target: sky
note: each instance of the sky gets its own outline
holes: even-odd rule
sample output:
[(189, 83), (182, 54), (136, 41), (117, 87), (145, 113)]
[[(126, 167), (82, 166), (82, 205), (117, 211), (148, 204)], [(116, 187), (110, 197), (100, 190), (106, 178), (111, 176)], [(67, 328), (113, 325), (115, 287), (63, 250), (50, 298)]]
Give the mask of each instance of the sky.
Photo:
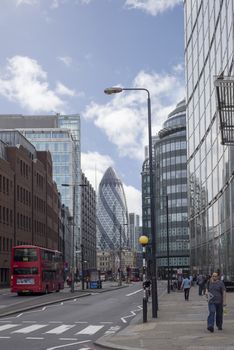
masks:
[(125, 91), (119, 94), (109, 95), (104, 94), (104, 89), (111, 86), (118, 86), (126, 88), (145, 88), (149, 90), (151, 101), (152, 135), (155, 135), (161, 128), (168, 115), (185, 96), (184, 73), (183, 0), (0, 0), (0, 114), (79, 114), (81, 118), (81, 167), (87, 178), (96, 189), (106, 169), (111, 165), (123, 183), (129, 211), (141, 215), (141, 174), (144, 157), (144, 148), (148, 143), (148, 128), (147, 95), (145, 91)]

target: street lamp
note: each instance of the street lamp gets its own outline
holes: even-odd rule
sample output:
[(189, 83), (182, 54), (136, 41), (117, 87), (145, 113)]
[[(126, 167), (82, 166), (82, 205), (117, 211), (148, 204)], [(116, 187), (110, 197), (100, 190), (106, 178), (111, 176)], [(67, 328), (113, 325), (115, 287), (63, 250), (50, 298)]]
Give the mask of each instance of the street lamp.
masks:
[(120, 235), (120, 242), (119, 257), (119, 261), (120, 259), (119, 264), (119, 286), (122, 286), (122, 225), (125, 226), (129, 225), (126, 223), (121, 225), (120, 225), (119, 229)]
[(105, 94), (112, 95), (110, 94), (120, 93), (123, 91), (144, 91), (147, 93), (148, 117), (148, 125), (149, 159), (149, 166), (150, 188), (150, 203), (151, 225), (151, 233), (152, 255), (152, 317), (157, 319), (158, 303), (157, 285), (156, 270), (156, 244), (155, 221), (155, 212), (153, 196), (154, 192), (153, 188), (153, 164), (152, 157), (153, 159), (152, 152), (152, 141), (151, 118), (151, 103), (149, 90), (145, 88), (129, 88), (113, 87), (109, 87), (104, 90)]
[[(71, 285), (71, 293), (74, 293), (74, 279), (75, 261), (75, 190), (76, 184), (67, 184), (63, 183), (65, 184), (61, 184), (61, 186), (66, 187), (72, 187), (73, 189), (73, 221), (72, 238), (72, 263), (71, 280), (72, 278)], [(77, 186), (88, 186), (85, 184), (77, 184)]]
[(139, 242), (142, 246), (143, 252), (142, 256), (143, 258), (143, 321), (144, 323), (147, 322), (147, 301), (145, 284), (146, 278), (146, 245), (147, 245), (149, 240), (147, 236), (142, 235), (142, 236), (139, 237)]
[(85, 245), (81, 244), (81, 261), (82, 277), (82, 290), (84, 290), (84, 246)]

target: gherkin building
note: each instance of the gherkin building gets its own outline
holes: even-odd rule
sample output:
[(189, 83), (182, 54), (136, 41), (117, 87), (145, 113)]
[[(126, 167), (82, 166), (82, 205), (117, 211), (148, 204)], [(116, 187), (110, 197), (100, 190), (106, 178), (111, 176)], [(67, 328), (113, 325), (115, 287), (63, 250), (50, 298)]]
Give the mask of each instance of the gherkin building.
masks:
[(117, 176), (113, 168), (109, 167), (104, 174), (102, 179), (99, 185), (98, 197), (97, 212), (97, 241), (98, 249), (105, 251), (109, 251), (122, 249), (126, 248), (127, 249), (129, 245), (129, 240), (127, 232), (127, 220), (128, 216), (126, 200), (123, 186), (121, 180)]

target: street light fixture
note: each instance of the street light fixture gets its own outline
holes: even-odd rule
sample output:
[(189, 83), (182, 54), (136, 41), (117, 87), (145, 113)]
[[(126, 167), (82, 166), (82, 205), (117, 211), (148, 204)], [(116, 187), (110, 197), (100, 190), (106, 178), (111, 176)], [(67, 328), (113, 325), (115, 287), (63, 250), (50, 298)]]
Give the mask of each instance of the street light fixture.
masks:
[(119, 286), (122, 286), (122, 226), (127, 226), (128, 224), (126, 223), (119, 226), (121, 227), (119, 229), (120, 233), (120, 243), (119, 258)]
[(130, 88), (112, 87), (104, 89), (104, 93), (109, 95), (117, 93), (120, 93), (124, 91), (144, 91), (147, 93), (148, 117), (148, 125), (149, 159), (149, 167), (150, 189), (150, 197), (151, 231), (152, 257), (152, 317), (157, 319), (158, 303), (157, 285), (156, 270), (156, 244), (155, 221), (155, 212), (154, 203), (153, 170), (152, 141), (151, 118), (151, 104), (150, 93), (148, 89), (144, 88)]
[(66, 187), (72, 187), (73, 189), (73, 221), (72, 238), (72, 263), (71, 280), (72, 278), (71, 285), (71, 293), (74, 293), (74, 279), (75, 261), (75, 190), (76, 186), (89, 186), (85, 184), (69, 184), (63, 183), (65, 184), (61, 184), (61, 186)]

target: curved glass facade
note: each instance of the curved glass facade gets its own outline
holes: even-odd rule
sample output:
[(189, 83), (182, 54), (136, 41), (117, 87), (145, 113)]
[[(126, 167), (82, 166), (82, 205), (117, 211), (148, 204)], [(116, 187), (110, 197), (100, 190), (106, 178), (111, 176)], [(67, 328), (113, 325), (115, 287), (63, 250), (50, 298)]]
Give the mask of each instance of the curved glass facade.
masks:
[(187, 155), (186, 132), (186, 108), (185, 101), (181, 101), (173, 112), (168, 117), (163, 126), (163, 128), (159, 133), (159, 139), (155, 144), (155, 171), (156, 177), (155, 181), (156, 205), (156, 242), (158, 274), (163, 278), (166, 278), (169, 257), (169, 265), (174, 274), (179, 267), (184, 271), (188, 270), (190, 265), (189, 256), (189, 234), (187, 216), (188, 209), (187, 206)]
[(234, 169), (234, 157), (233, 148), (221, 145), (218, 115), (216, 108), (215, 88), (214, 84), (215, 78), (221, 74), (225, 76), (233, 76), (233, 53), (234, 0), (194, 1), (184, 1), (185, 25), (185, 53), (186, 75), (187, 117), (188, 160), (189, 192), (189, 220), (191, 240), (191, 266), (193, 270), (205, 273), (210, 273), (218, 267), (227, 278), (234, 279), (234, 257), (233, 253), (234, 245), (234, 195), (234, 183), (232, 179), (232, 173)]
[(124, 191), (122, 183), (120, 179), (118, 179), (116, 174), (113, 168), (109, 167), (106, 171), (99, 185), (98, 197), (97, 212), (97, 244), (99, 249), (108, 251), (113, 250), (119, 250), (125, 248), (129, 246), (127, 231), (128, 216), (126, 200)]

